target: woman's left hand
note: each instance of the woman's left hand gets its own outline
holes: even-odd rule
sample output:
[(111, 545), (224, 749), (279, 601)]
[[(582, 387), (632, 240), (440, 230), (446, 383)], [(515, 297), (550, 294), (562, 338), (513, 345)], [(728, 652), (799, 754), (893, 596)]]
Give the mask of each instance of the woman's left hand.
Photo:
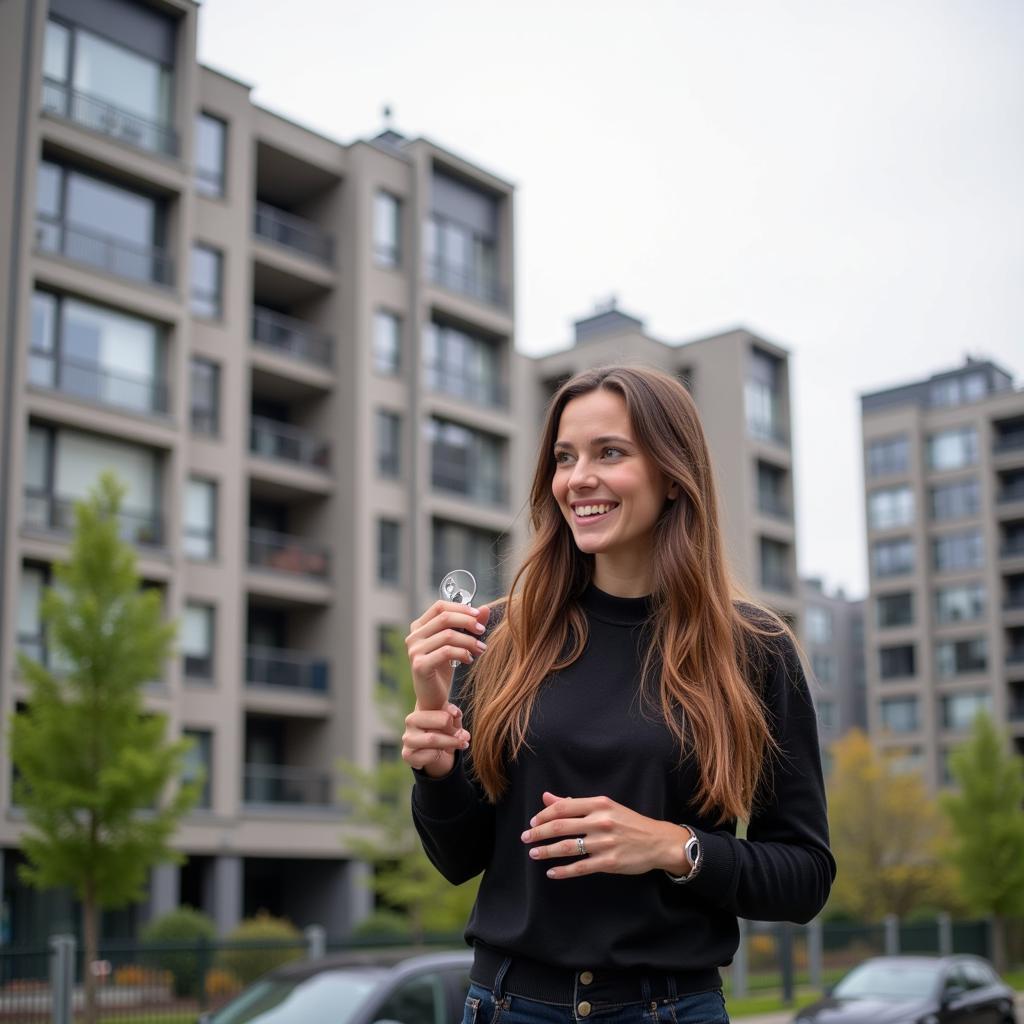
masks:
[[(529, 854), (532, 859), (575, 858), (572, 862), (550, 868), (546, 874), (552, 878), (573, 877), (600, 872), (627, 874), (641, 874), (661, 867), (675, 874), (686, 873), (687, 867), (683, 848), (690, 831), (682, 826), (644, 816), (605, 796), (574, 798), (562, 798), (546, 791), (543, 795), (544, 808), (531, 819), (530, 828), (521, 835), (525, 845), (551, 839), (557, 841), (531, 847)], [(587, 856), (581, 856), (575, 836), (583, 836)]]

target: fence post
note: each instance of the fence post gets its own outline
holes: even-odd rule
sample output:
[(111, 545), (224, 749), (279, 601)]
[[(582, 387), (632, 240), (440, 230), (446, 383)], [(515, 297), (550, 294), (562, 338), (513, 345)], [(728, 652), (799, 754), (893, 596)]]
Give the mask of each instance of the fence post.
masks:
[(739, 932), (739, 944), (733, 959), (731, 971), (732, 984), (731, 989), (732, 998), (743, 998), (747, 996), (748, 980), (748, 923), (744, 918), (738, 918)]
[(884, 940), (885, 954), (888, 956), (894, 956), (898, 955), (900, 950), (899, 919), (895, 914), (887, 914), (884, 920)]
[(74, 935), (57, 935), (50, 938), (51, 951), (50, 969), (52, 1024), (73, 1024), (73, 996), (75, 972), (75, 955), (76, 941)]
[(793, 1004), (795, 987), (792, 925), (788, 922), (780, 922), (777, 928), (777, 952), (781, 971), (782, 999), (784, 1005), (789, 1006)]
[(946, 912), (941, 912), (937, 918), (939, 956), (949, 956), (953, 954), (953, 944), (952, 921), (951, 915)]
[(819, 990), (823, 990), (823, 927), (820, 918), (815, 918), (807, 924), (807, 942), (809, 977), (809, 982), (812, 988)]
[(326, 952), (326, 932), (323, 926), (314, 924), (308, 926), (303, 930), (307, 941), (307, 958), (311, 960), (324, 957)]

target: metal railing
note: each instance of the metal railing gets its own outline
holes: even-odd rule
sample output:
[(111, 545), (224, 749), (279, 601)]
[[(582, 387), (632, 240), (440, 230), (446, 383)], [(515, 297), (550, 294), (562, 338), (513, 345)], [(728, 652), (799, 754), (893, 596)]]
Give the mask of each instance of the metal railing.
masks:
[(480, 267), (468, 267), (435, 259), (427, 261), (428, 276), (432, 282), (446, 289), (504, 309), (508, 305), (507, 294), (496, 276), (486, 272)]
[(1017, 430), (1004, 433), (995, 439), (993, 445), (993, 451), (999, 453), (1024, 448), (1024, 430)]
[(254, 215), (254, 233), (259, 237), (303, 254), (326, 264), (332, 264), (334, 260), (334, 241), (332, 237), (310, 221), (261, 201), (256, 201)]
[(1024, 537), (1020, 537), (1014, 536), (1004, 542), (1000, 548), (1000, 553), (1001, 557), (1013, 557), (1024, 556)]
[(424, 366), (427, 387), (436, 392), (471, 401), (480, 405), (504, 408), (508, 407), (508, 390), (503, 382), (471, 376), (466, 368), (456, 368), (441, 363), (427, 362)]
[(1024, 481), (1020, 481), (1003, 487), (999, 492), (997, 500), (1000, 503), (1007, 503), (1011, 502), (1024, 501)]
[(62, 219), (43, 214), (36, 214), (36, 247), (45, 253), (56, 253), (65, 257), (129, 279), (168, 286), (173, 285), (173, 261), (166, 251), (158, 247), (143, 247), (111, 235), (74, 225)]
[(262, 529), (252, 528), (249, 532), (249, 564), (254, 567), (274, 570), (294, 575), (326, 579), (330, 577), (330, 554), (327, 548), (293, 536)]
[(502, 481), (487, 480), (474, 470), (470, 470), (463, 465), (451, 463), (434, 451), (431, 460), (431, 485), (437, 489), (486, 504), (499, 505), (507, 502), (507, 488)]
[(326, 807), (332, 804), (330, 775), (311, 769), (278, 765), (245, 764), (243, 774), (244, 787), (243, 800), (245, 804), (261, 804)]
[(327, 661), (306, 652), (262, 646), (253, 645), (246, 648), (246, 685), (251, 686), (265, 686), (320, 693), (327, 693), (329, 686), (329, 667)]
[(149, 120), (119, 108), (105, 101), (73, 89), (64, 83), (48, 77), (43, 79), (42, 110), (69, 119), (87, 128), (146, 150), (176, 157), (179, 150), (177, 134), (170, 125)]
[[(24, 492), (24, 516), (26, 525), (62, 532), (71, 532), (75, 527), (74, 508), (77, 499), (60, 497), (46, 490), (26, 488)], [(150, 546), (162, 546), (164, 541), (164, 529), (161, 517), (151, 512), (122, 509), (118, 516), (121, 539), (134, 544)]]
[(257, 306), (253, 308), (252, 335), (254, 342), (303, 360), (325, 367), (330, 367), (333, 362), (333, 340), (331, 336), (321, 333), (307, 323), (263, 307)]
[(285, 423), (261, 416), (252, 416), (250, 423), (250, 450), (253, 454), (300, 464), (309, 467), (324, 470), (329, 468), (329, 445), (308, 432)]
[(132, 375), (112, 371), (98, 363), (79, 360), (36, 349), (30, 349), (29, 377), (30, 383), (106, 404), (146, 413), (166, 414), (168, 409), (168, 388), (166, 382), (140, 375)]

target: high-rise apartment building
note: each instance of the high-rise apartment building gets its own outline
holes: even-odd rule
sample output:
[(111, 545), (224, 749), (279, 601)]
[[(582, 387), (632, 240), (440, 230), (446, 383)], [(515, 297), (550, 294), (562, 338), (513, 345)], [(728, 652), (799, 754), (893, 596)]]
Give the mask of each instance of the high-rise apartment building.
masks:
[(1011, 375), (993, 363), (968, 357), (964, 366), (906, 385), (861, 396), (870, 592), (865, 617), (869, 724), (873, 737), (906, 767), (921, 770), (932, 789), (949, 782), (948, 755), (982, 709), (1009, 726), (1016, 750), (1024, 754), (1024, 391), (1014, 388)]
[[(185, 901), (212, 913), (223, 930), (259, 907), (342, 934), (368, 907), (361, 866), (348, 857), (337, 763), (342, 756), (366, 765), (399, 753), (376, 716), (372, 695), (380, 647), (435, 598), (441, 574), (455, 567), (475, 571), (483, 599), (501, 588), (502, 558), (512, 553), (522, 474), (514, 472), (525, 384), (514, 348), (512, 185), (425, 139), (408, 139), (392, 131), (344, 146), (253, 105), (249, 87), (196, 63), (197, 5), (187, 0), (10, 0), (0, 6), (0, 135), (9, 170), (0, 176), (0, 309), (4, 310), (0, 450), (0, 682), (5, 720), (25, 696), (14, 651), (50, 659), (37, 603), (54, 561), (67, 555), (72, 506), (110, 466), (126, 485), (122, 534), (137, 546), (141, 576), (162, 593), (167, 615), (180, 621), (180, 656), (147, 691), (148, 706), (167, 715), (173, 733), (194, 737), (194, 761), (208, 773), (203, 801), (175, 839), (188, 864), (153, 873), (150, 914)], [(27, 939), (34, 916), (70, 924), (70, 903), (43, 903), (16, 880), (20, 823), (5, 753), (0, 783), (3, 888), (16, 941)]]

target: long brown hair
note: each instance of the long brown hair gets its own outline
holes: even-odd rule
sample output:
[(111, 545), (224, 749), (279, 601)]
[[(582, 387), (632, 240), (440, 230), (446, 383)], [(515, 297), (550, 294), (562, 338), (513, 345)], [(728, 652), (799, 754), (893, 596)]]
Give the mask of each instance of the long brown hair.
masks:
[(551, 399), (544, 424), (529, 502), (532, 540), (507, 596), (492, 604), (505, 610), (488, 639), (488, 651), (472, 665), (466, 681), (467, 713), (472, 722), (474, 771), (489, 799), (496, 802), (507, 786), (506, 759), (514, 760), (524, 744), (535, 699), (546, 676), (573, 663), (583, 653), (589, 630), (579, 599), (593, 577), (594, 556), (580, 551), (550, 488), (555, 468), (553, 449), (563, 408), (573, 399), (602, 387), (623, 397), (636, 442), (680, 492), (676, 500), (667, 500), (655, 526), (649, 642), (642, 667), (641, 693), (656, 664), (660, 664), (660, 705), (665, 721), (677, 735), (682, 756), (696, 756), (699, 780), (696, 802), (700, 814), (714, 813), (718, 821), (749, 817), (768, 754), (775, 746), (760, 696), (748, 681), (772, 637), (793, 636), (779, 616), (757, 605), (742, 612), (735, 602), (754, 604), (732, 576), (723, 551), (715, 483), (705, 435), (693, 400), (679, 380), (659, 370), (638, 366), (606, 366), (584, 371), (565, 382)]

